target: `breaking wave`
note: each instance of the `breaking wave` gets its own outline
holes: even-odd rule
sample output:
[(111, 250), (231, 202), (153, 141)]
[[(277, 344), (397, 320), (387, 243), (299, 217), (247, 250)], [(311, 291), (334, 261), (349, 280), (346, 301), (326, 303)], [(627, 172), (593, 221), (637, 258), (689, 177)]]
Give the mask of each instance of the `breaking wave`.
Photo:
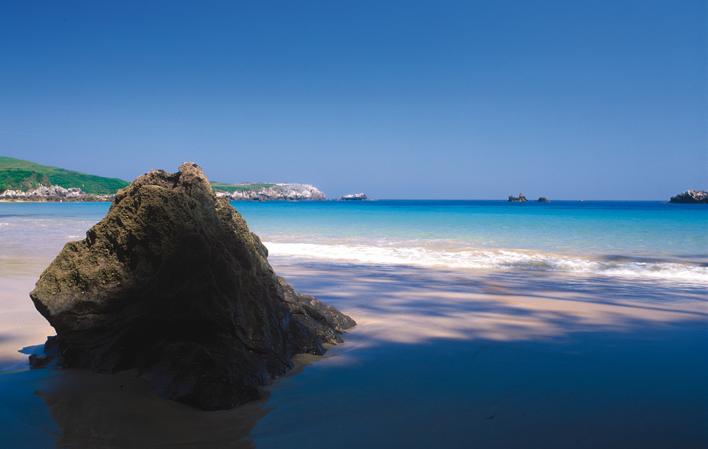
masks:
[(479, 249), (443, 250), (420, 247), (382, 246), (265, 242), (269, 252), (274, 256), (285, 256), (308, 259), (370, 264), (395, 265), (406, 265), (460, 269), (511, 270), (531, 270), (550, 271), (592, 276), (597, 275), (624, 278), (708, 285), (708, 267), (703, 264), (687, 263), (672, 261), (635, 259), (625, 257), (608, 260), (600, 258), (585, 258), (559, 254), (514, 250)]

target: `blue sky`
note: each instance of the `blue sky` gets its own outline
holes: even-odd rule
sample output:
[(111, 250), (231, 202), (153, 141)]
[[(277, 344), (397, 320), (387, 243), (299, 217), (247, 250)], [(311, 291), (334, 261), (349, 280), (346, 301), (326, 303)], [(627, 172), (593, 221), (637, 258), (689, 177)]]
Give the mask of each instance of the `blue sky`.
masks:
[(377, 1), (360, 0), (311, 2), (237, 1), (164, 2), (28, 1), (5, 2), (0, 8), (0, 153), (73, 169), (129, 179), (151, 168), (172, 169), (186, 159), (203, 164), (211, 179), (225, 181), (287, 181), (315, 183), (332, 196), (360, 190), (380, 198), (502, 198), (511, 193), (578, 199), (663, 199), (685, 188), (708, 188), (706, 61), (706, 2), (693, 0), (531, 1)]

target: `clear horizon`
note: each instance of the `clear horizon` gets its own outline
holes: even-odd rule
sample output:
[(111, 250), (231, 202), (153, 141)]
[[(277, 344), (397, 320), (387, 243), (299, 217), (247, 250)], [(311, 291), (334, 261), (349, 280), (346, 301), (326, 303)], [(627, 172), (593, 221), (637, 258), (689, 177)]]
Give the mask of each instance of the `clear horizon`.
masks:
[[(507, 201), (507, 197), (511, 195), (515, 196), (522, 193), (525, 195), (529, 202), (535, 202), (540, 197), (544, 197), (548, 200), (564, 202), (582, 202), (586, 201), (591, 202), (640, 202), (644, 201), (649, 202), (666, 202), (670, 198), (642, 199), (625, 199), (621, 198), (609, 199), (598, 198), (594, 199), (578, 198), (552, 198), (547, 195), (541, 194), (536, 196), (527, 194), (524, 192), (516, 192), (499, 198), (467, 197), (401, 197), (393, 198), (368, 196), (368, 200), (387, 201), (394, 201), (398, 200), (403, 201)], [(327, 196), (326, 200), (337, 200), (344, 194), (336, 195), (331, 195), (324, 191)], [(254, 183), (259, 183), (259, 181), (235, 181), (232, 183), (241, 183), (245, 184)], [(225, 182), (222, 180), (209, 178), (213, 182)], [(66, 167), (55, 167), (60, 168), (72, 171), (77, 171)], [(128, 182), (133, 180), (117, 177)], [(274, 183), (281, 183), (281, 181), (267, 181)], [(114, 178), (116, 176), (106, 175), (105, 177)], [(360, 193), (352, 191), (346, 193)], [(676, 194), (685, 192), (684, 191), (674, 193)], [(168, 171), (177, 169), (165, 169)], [(86, 173), (94, 175), (97, 173)], [(301, 184), (308, 184), (305, 181)], [(0, 157), (6, 155), (0, 154)]]
[(573, 5), (563, 1), (531, 2), (326, 2), (249, 4), (217, 1), (191, 5), (169, 2), (111, 4), (38, 2), (7, 5), (0, 20), (5, 69), (0, 73), (4, 98), (0, 111), (0, 154), (97, 175), (130, 179), (152, 168), (175, 169), (182, 161), (193, 160), (203, 166), (210, 179), (226, 182), (301, 182), (315, 185), (332, 197), (359, 191), (380, 199), (501, 199), (523, 191), (531, 200), (543, 195), (553, 200), (664, 200), (686, 189), (708, 189), (705, 1), (624, 1)]

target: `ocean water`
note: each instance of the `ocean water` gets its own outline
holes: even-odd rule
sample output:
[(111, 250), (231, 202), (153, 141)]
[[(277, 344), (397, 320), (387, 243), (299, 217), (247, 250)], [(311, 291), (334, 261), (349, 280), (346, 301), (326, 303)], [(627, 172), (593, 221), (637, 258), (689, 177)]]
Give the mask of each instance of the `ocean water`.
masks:
[[(234, 202), (234, 206), (247, 220), (252, 230), (260, 235), (272, 255), (345, 262), (438, 267), (452, 269), (519, 270), (565, 272), (576, 275), (622, 277), (651, 281), (708, 284), (708, 208), (704, 205), (684, 205), (661, 202), (582, 202), (560, 201), (545, 204), (533, 203), (519, 204), (500, 201), (391, 201), (356, 202)], [(34, 248), (37, 254), (58, 250), (56, 243), (82, 238), (84, 232), (104, 215), (108, 207), (107, 203), (0, 203), (0, 257)]]

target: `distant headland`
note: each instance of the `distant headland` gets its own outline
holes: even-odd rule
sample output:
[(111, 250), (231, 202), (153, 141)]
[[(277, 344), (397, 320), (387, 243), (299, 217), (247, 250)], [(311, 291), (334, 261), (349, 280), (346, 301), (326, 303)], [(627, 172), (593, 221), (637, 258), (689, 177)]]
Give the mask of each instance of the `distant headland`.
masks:
[(0, 200), (35, 201), (108, 201), (116, 191), (128, 185), (126, 181), (116, 178), (110, 178), (92, 175), (50, 166), (41, 165), (33, 162), (8, 157), (0, 156)]
[[(35, 202), (70, 201), (111, 201), (118, 191), (129, 183), (121, 179), (104, 177), (43, 165), (28, 161), (9, 157), (0, 156), (0, 201), (31, 201)], [(260, 201), (281, 200), (324, 200), (327, 196), (316, 187), (308, 184), (284, 183), (242, 183), (234, 184), (212, 181), (211, 185), (217, 196), (228, 197), (232, 200)]]
[(275, 200), (322, 200), (326, 199), (326, 195), (316, 187), (308, 184), (288, 183), (252, 183), (230, 184), (218, 182), (212, 182), (211, 184), (218, 197), (228, 197), (232, 200), (266, 201)]

